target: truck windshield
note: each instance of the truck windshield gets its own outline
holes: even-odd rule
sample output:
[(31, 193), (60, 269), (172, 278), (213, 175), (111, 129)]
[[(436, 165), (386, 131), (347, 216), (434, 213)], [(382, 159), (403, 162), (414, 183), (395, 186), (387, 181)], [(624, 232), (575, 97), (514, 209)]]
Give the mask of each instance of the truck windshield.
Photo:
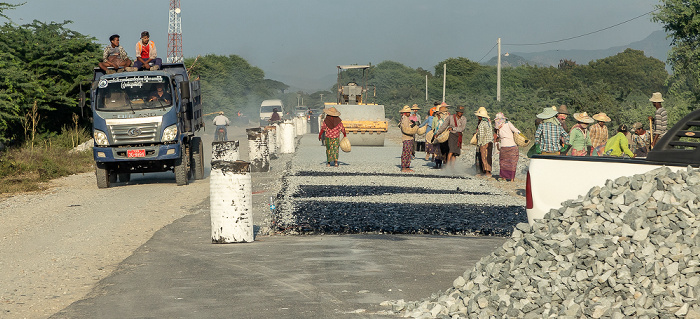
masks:
[(274, 109), (277, 109), (278, 112), (281, 112), (281, 107), (279, 106), (261, 106), (261, 108), (260, 112), (263, 113), (272, 113)]
[(172, 106), (172, 96), (170, 86), (166, 77), (160, 76), (133, 76), (130, 77), (103, 79), (98, 83), (96, 109), (102, 111), (127, 111), (143, 109), (160, 108)]

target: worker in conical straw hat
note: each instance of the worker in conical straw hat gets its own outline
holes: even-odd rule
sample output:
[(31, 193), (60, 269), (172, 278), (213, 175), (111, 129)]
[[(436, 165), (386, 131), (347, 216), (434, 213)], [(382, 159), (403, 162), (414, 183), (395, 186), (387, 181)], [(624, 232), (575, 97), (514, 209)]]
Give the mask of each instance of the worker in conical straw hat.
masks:
[(440, 142), (437, 137), (437, 132), (447, 119), (449, 116), (448, 105), (443, 102), (439, 107), (437, 112), (434, 113), (433, 124), (433, 136), (431, 141), (430, 141), (433, 145), (433, 149), (435, 165), (434, 168), (438, 169), (442, 168), (442, 165), (446, 160), (447, 155), (449, 151), (448, 141)]
[(341, 113), (334, 107), (323, 109), (326, 116), (319, 131), (319, 141), (325, 133), (325, 140), (327, 163), (327, 167), (333, 166), (338, 167), (339, 141), (339, 136), (342, 131), (345, 138), (347, 135), (345, 128), (340, 117)]
[(413, 135), (406, 134), (405, 132), (417, 125), (415, 122), (410, 120), (411, 108), (406, 104), (399, 112), (401, 116), (399, 123), (399, 126), (402, 132), (402, 143), (401, 166), (401, 172), (413, 172), (410, 166), (412, 156), (414, 139)]
[(569, 139), (569, 135), (562, 127), (560, 121), (556, 118), (557, 110), (550, 107), (545, 107), (541, 113), (537, 114), (537, 117), (543, 120), (541, 124), (538, 127), (535, 134), (535, 142), (539, 143), (542, 155), (559, 155), (560, 150), (564, 144), (568, 143)]
[(473, 114), (477, 117), (478, 122), (476, 131), (477, 139), (477, 150), (475, 156), (475, 165), (477, 169), (477, 175), (483, 175), (489, 177), (491, 176), (493, 151), (494, 131), (487, 110), (483, 107), (479, 107), (477, 111)]
[(655, 92), (649, 100), (653, 105), (656, 109), (655, 116), (653, 117), (649, 117), (650, 124), (650, 128), (652, 132), (652, 148), (656, 143), (667, 131), (668, 116), (665, 108), (660, 104), (664, 101), (660, 92)]
[[(417, 149), (424, 149), (425, 140), (424, 135), (420, 135), (416, 134), (414, 137), (414, 141), (412, 153), (412, 159), (415, 159), (415, 153)], [(409, 117), (410, 120), (419, 125), (422, 123), (422, 119), (418, 112), (420, 109), (417, 104), (413, 104), (411, 108), (411, 114)]]
[(590, 154), (592, 147), (588, 126), (596, 121), (585, 112), (581, 113), (574, 113), (573, 117), (577, 123), (572, 128), (570, 132), (570, 138), (569, 142), (571, 145), (571, 156), (586, 156)]
[(602, 156), (604, 153), (604, 149), (609, 137), (609, 132), (607, 127), (607, 123), (612, 121), (606, 114), (607, 113), (595, 113), (592, 117), (597, 123), (589, 127), (589, 133), (591, 141), (592, 147), (591, 156)]
[(444, 121), (435, 134), (435, 136), (439, 136), (443, 131), (449, 131), (448, 144), (448, 151), (446, 161), (450, 165), (454, 164), (455, 160), (461, 153), (462, 137), (462, 133), (466, 127), (466, 119), (463, 115), (464, 111), (464, 106), (456, 106), (455, 114), (446, 117)]

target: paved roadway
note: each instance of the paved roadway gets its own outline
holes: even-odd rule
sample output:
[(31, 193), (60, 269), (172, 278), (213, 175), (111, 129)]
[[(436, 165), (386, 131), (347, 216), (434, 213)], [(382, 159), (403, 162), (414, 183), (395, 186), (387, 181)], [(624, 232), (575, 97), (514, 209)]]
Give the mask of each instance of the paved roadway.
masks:
[[(294, 155), (283, 155), (271, 162), (272, 171), (268, 173), (254, 173), (254, 217), (258, 234), (254, 243), (242, 244), (212, 244), (207, 200), (198, 205), (195, 212), (157, 231), (152, 238), (121, 263), (111, 275), (100, 281), (87, 297), (54, 314), (51, 318), (360, 318), (386, 318), (380, 303), (386, 300), (418, 300), (449, 287), (454, 279), (505, 241), (499, 237), (480, 237), (370, 234), (295, 236), (264, 234), (269, 213), (265, 210), (267, 199), (282, 188), (280, 180), (289, 167), (299, 166)], [(318, 155), (317, 165), (323, 165), (323, 148), (315, 141), (315, 135), (304, 135), (297, 153)], [(386, 154), (394, 154), (389, 161), (395, 161), (400, 149), (397, 143), (387, 141)], [(342, 170), (351, 170), (362, 165), (349, 165)]]

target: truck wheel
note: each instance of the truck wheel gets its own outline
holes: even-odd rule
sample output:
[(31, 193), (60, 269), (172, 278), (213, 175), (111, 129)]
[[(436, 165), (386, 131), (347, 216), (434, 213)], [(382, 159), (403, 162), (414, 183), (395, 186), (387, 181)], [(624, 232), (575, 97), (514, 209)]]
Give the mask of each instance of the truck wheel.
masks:
[(120, 173), (119, 175), (118, 173), (118, 178), (119, 182), (121, 182), (125, 183), (130, 181), (130, 173)]
[(190, 151), (191, 155), (190, 165), (192, 169), (192, 175), (195, 180), (200, 180), (204, 178), (204, 173), (203, 150), (203, 144), (200, 137), (193, 137), (191, 141), (190, 147)]
[(188, 161), (188, 157), (189, 158), (184, 142), (181, 147), (181, 155), (180, 159), (176, 160), (174, 171), (175, 175), (176, 183), (179, 186), (187, 185), (189, 177)]
[(110, 173), (107, 169), (96, 166), (96, 179), (98, 188), (109, 188), (110, 186)]

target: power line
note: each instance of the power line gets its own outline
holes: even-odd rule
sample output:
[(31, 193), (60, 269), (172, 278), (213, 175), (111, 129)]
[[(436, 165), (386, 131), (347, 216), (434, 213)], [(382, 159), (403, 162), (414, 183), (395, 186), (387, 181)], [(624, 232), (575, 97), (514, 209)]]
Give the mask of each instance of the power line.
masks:
[(494, 50), (493, 49), (497, 46), (497, 42), (481, 59), (476, 62), (478, 63), (482, 62), (480, 61), (482, 60), (490, 53)]
[(610, 26), (594, 31), (579, 35), (571, 37), (553, 41), (542, 42), (538, 43), (504, 43), (501, 45), (518, 46), (529, 46), (549, 44), (554, 43), (561, 42), (582, 37), (610, 29), (629, 22), (650, 14), (653, 12), (660, 10), (658, 8), (638, 16)]

